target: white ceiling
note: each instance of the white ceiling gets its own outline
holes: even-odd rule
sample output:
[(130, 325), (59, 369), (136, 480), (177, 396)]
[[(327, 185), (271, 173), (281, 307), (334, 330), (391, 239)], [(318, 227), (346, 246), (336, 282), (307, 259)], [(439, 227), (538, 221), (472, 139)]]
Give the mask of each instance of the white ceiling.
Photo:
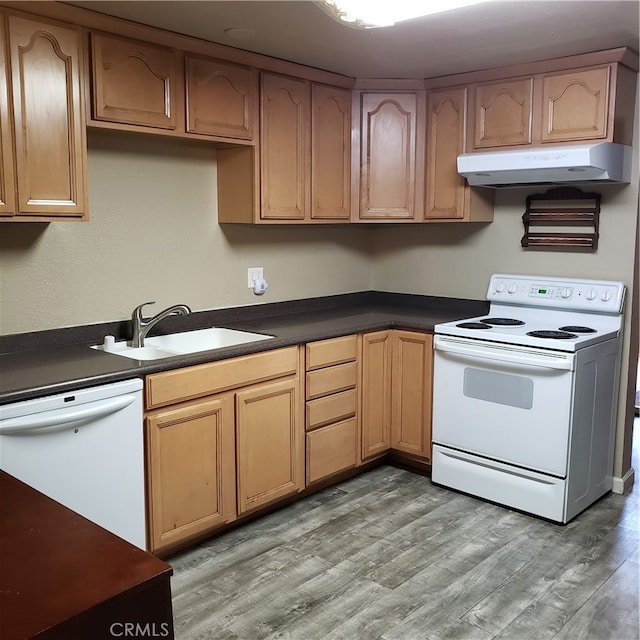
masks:
[[(436, 16), (412, 20), (388, 28), (363, 30), (337, 23), (312, 1), (237, 0), (233, 1), (145, 0), (107, 1), (71, 2), (76, 5), (164, 29), (318, 68), (360, 78), (416, 78), (431, 77), (626, 46), (639, 51), (640, 0), (493, 0), (487, 4), (453, 10)], [(231, 39), (224, 31), (231, 28), (250, 29), (255, 35), (245, 39)]]

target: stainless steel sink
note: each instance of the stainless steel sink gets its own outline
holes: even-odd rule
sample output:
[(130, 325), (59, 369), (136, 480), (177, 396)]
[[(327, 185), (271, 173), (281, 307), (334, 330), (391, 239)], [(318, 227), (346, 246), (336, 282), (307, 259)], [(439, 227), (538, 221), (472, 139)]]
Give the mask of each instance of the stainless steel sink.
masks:
[(180, 355), (212, 350), (265, 340), (273, 339), (273, 336), (224, 328), (215, 327), (206, 329), (183, 332), (147, 338), (143, 347), (132, 347), (123, 341), (114, 343), (107, 351), (103, 345), (95, 345), (91, 348), (106, 351), (112, 354), (143, 361), (174, 357)]

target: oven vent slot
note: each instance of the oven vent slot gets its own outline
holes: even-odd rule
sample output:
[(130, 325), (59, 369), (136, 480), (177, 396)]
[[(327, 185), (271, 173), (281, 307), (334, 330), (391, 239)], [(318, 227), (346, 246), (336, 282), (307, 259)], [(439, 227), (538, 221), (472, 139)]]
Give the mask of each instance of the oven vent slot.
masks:
[[(550, 190), (543, 194), (529, 195), (526, 200), (526, 210), (522, 217), (525, 231), (520, 243), (524, 248), (548, 247), (556, 248), (565, 247), (588, 249), (594, 252), (597, 248), (599, 233), (600, 193), (584, 193), (579, 189), (571, 187), (562, 187)], [(545, 231), (530, 231), (531, 227), (545, 228)], [(557, 232), (556, 226), (566, 230)], [(588, 227), (589, 231), (583, 229)]]

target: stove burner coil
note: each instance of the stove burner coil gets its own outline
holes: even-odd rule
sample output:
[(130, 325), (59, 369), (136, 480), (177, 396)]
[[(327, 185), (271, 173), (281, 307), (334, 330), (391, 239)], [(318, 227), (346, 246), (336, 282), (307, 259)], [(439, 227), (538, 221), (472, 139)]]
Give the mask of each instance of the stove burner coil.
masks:
[(527, 332), (527, 335), (533, 337), (555, 339), (570, 339), (579, 337), (575, 334), (560, 330), (555, 331), (553, 330), (537, 330), (533, 331)]
[(595, 333), (597, 330), (590, 327), (575, 325), (569, 325), (567, 326), (563, 326), (558, 329), (561, 331), (576, 333)]
[(482, 322), (463, 322), (455, 326), (466, 329), (491, 329), (491, 326)]
[(491, 325), (508, 326), (520, 326), (525, 324), (525, 322), (517, 319), (509, 318), (501, 318), (490, 318), (482, 319), (480, 322)]

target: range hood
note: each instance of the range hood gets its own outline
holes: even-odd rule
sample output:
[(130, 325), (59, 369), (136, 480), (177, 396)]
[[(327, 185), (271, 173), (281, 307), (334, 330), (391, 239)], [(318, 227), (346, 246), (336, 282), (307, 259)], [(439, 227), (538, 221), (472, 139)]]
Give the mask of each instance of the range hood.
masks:
[(467, 179), (470, 185), (496, 188), (536, 184), (559, 184), (595, 182), (629, 183), (631, 178), (632, 147), (620, 144), (603, 142), (594, 144), (558, 147), (534, 148), (464, 154), (458, 156), (457, 160), (458, 172)]

